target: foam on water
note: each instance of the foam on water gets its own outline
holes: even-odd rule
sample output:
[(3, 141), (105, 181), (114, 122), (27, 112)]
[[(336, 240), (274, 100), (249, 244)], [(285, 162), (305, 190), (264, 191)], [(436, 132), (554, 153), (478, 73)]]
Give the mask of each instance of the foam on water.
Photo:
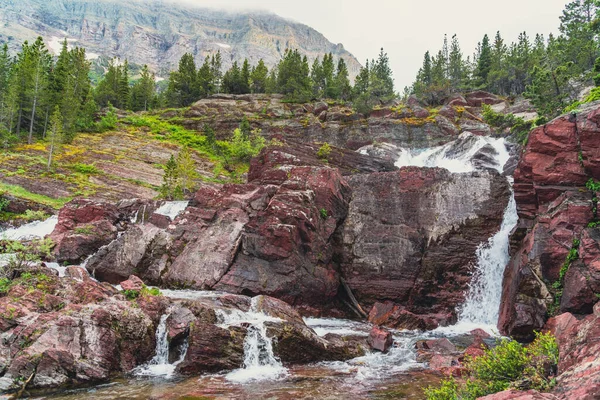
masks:
[(164, 314), (161, 317), (156, 333), (156, 341), (155, 356), (146, 364), (138, 367), (132, 372), (138, 376), (171, 378), (174, 376), (176, 368), (185, 358), (189, 342), (185, 341), (180, 350), (180, 358), (174, 363), (169, 363), (169, 347), (167, 321), (169, 314)]
[(455, 173), (465, 173), (474, 171), (477, 167), (473, 162), (473, 158), (477, 152), (486, 146), (491, 146), (495, 152), (494, 157), (495, 164), (491, 166), (501, 172), (504, 166), (509, 159), (510, 155), (505, 145), (505, 139), (472, 135), (474, 134), (464, 131), (457, 140), (438, 147), (419, 150), (402, 149), (399, 157), (395, 164), (398, 167), (410, 166), (427, 167), (438, 167), (443, 168)]
[(231, 382), (242, 384), (253, 381), (274, 380), (284, 378), (288, 372), (279, 359), (274, 355), (272, 339), (268, 337), (265, 322), (280, 322), (281, 320), (257, 311), (257, 298), (253, 298), (251, 304), (250, 310), (246, 312), (235, 310), (219, 311), (218, 314), (220, 325), (224, 327), (249, 325), (247, 333), (244, 342), (244, 367), (233, 371), (226, 375), (226, 379)]
[(11, 240), (25, 240), (40, 239), (52, 233), (58, 222), (58, 216), (53, 216), (43, 221), (35, 221), (21, 226), (17, 228), (13, 228), (0, 232), (0, 239)]
[(189, 203), (189, 201), (168, 201), (155, 211), (155, 214), (163, 215), (168, 217), (172, 220), (175, 220), (176, 217), (185, 210)]

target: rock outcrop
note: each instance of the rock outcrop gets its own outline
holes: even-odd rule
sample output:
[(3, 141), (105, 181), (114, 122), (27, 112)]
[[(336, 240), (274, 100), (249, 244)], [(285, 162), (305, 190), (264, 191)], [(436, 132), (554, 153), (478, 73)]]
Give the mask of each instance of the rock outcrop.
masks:
[(293, 308), (280, 300), (264, 297), (253, 300), (244, 296), (223, 295), (195, 300), (177, 300), (140, 292), (143, 282), (134, 276), (122, 284), (124, 288), (140, 293), (134, 301), (128, 301), (117, 289), (106, 283), (100, 283), (70, 267), (66, 277), (58, 279), (51, 269), (41, 268), (33, 269), (13, 282), (8, 291), (0, 300), (0, 364), (2, 368), (0, 390), (19, 390), (26, 381), (28, 389), (45, 389), (99, 383), (129, 372), (149, 361), (155, 354), (157, 328), (164, 315), (170, 315), (166, 320), (171, 363), (180, 358), (181, 345), (187, 341), (187, 352), (177, 367), (179, 372), (186, 374), (232, 370), (243, 366), (245, 338), (248, 332), (248, 325), (242, 321), (239, 325), (223, 325), (222, 316), (231, 312), (244, 313), (248, 311), (251, 303), (260, 305), (252, 311), (273, 317), (268, 326), (268, 339), (276, 338), (275, 355), (285, 361), (293, 363), (344, 360), (363, 355), (367, 345), (322, 338), (304, 324), (303, 320)]
[(585, 186), (590, 179), (600, 180), (600, 126), (600, 109), (598, 103), (591, 103), (576, 114), (562, 116), (531, 132), (523, 155), (515, 172), (515, 197), (520, 219), (511, 239), (512, 259), (505, 272), (501, 312), (499, 327), (503, 333), (524, 340), (532, 339), (533, 331), (542, 329), (549, 314), (567, 311), (579, 314), (588, 314), (599, 299), (595, 294), (600, 292), (600, 282), (596, 266), (599, 259), (598, 230), (587, 225), (595, 219), (593, 199), (596, 195)]
[(340, 240), (343, 249), (340, 254), (341, 273), (361, 305), (372, 307), (370, 321), (375, 324), (383, 324), (409, 329), (431, 329), (440, 324), (447, 325), (455, 319), (455, 308), (464, 301), (464, 295), (473, 272), (477, 247), (498, 231), (508, 202), (509, 188), (506, 179), (495, 172), (485, 171), (466, 174), (452, 174), (443, 169), (426, 169), (411, 167), (395, 172), (350, 176), (348, 180), (353, 192), (348, 214), (343, 226)]

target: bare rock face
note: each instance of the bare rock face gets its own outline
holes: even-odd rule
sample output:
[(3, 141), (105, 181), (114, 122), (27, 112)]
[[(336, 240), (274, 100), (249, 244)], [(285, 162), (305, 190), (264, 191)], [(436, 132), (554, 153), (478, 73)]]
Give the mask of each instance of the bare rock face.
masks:
[(387, 352), (393, 343), (393, 338), (391, 334), (388, 330), (378, 327), (373, 327), (369, 334), (368, 341), (369, 346), (373, 349), (382, 352)]
[[(594, 218), (592, 198), (596, 195), (584, 187), (589, 179), (600, 180), (600, 154), (597, 149), (600, 145), (599, 108), (596, 102), (583, 107), (581, 113), (562, 116), (531, 132), (527, 146), (515, 172), (515, 197), (520, 219), (511, 239), (512, 260), (505, 272), (499, 327), (502, 333), (524, 340), (533, 339), (533, 331), (542, 329), (550, 312), (569, 312), (588, 315), (599, 298), (595, 295), (600, 289), (600, 282), (596, 267), (599, 257), (598, 230), (586, 227)], [(567, 263), (569, 253), (574, 254), (576, 258)], [(564, 281), (560, 282), (561, 268), (565, 271)], [(552, 288), (560, 283), (559, 289)]]
[(498, 231), (509, 196), (508, 184), (505, 178), (491, 171), (462, 174), (452, 174), (442, 169), (424, 169), (411, 167), (395, 172), (353, 176), (348, 179), (354, 195), (341, 234), (341, 272), (360, 304), (371, 306), (376, 305), (370, 319), (374, 323), (410, 329), (430, 329), (440, 323), (447, 324), (453, 320), (455, 307), (462, 303), (473, 269), (476, 248)]

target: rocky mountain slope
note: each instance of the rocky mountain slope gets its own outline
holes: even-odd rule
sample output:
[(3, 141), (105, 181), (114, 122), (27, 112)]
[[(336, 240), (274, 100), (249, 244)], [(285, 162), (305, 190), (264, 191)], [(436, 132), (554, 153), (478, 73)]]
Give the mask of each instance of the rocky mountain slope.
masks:
[(26, 40), (31, 40), (42, 35), (55, 51), (60, 49), (60, 42), (67, 37), (71, 44), (85, 47), (90, 58), (117, 56), (139, 65), (147, 64), (161, 76), (176, 68), (179, 60), (185, 52), (194, 54), (196, 62), (203, 62), (204, 58), (220, 50), (223, 55), (224, 68), (229, 68), (234, 61), (242, 62), (246, 57), (254, 65), (262, 58), (270, 68), (277, 63), (287, 48), (296, 48), (311, 59), (330, 52), (337, 58), (344, 57), (353, 78), (358, 72), (361, 64), (340, 44), (333, 44), (317, 31), (305, 25), (281, 18), (273, 14), (258, 12), (233, 13), (204, 8), (179, 5), (159, 0), (138, 0), (125, 2), (112, 0), (0, 0), (0, 43), (7, 42), (14, 48)]

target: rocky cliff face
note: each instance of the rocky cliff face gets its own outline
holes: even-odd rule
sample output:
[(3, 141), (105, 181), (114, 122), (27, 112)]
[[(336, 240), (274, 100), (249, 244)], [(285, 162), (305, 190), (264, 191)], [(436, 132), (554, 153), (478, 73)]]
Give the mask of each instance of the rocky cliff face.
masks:
[[(53, 236), (57, 240), (56, 255), (63, 262), (87, 253), (87, 245), (97, 237), (114, 236), (125, 227), (122, 235), (96, 253), (85, 265), (95, 277), (115, 284), (135, 273), (150, 284), (181, 288), (213, 289), (246, 295), (263, 294), (279, 298), (312, 314), (340, 315), (351, 310), (341, 304), (350, 304), (353, 292), (366, 312), (373, 311), (380, 324), (423, 329), (451, 323), (455, 318), (455, 307), (462, 302), (473, 272), (476, 249), (499, 229), (509, 196), (507, 179), (491, 169), (456, 175), (442, 169), (406, 168), (397, 171), (389, 161), (334, 147), (327, 161), (316, 157), (318, 145), (292, 141), (268, 147), (252, 162), (247, 184), (225, 185), (203, 184), (184, 212), (173, 221), (152, 213), (145, 223), (126, 223), (135, 210), (152, 210), (153, 204), (107, 206), (107, 213), (93, 213), (96, 205), (71, 203), (60, 212), (58, 229)], [(81, 234), (83, 221), (65, 233), (63, 219), (70, 221), (81, 206), (99, 217), (93, 226), (106, 226), (106, 236), (94, 231), (88, 236)]]
[(411, 167), (395, 172), (353, 176), (348, 179), (353, 192), (348, 215), (341, 231), (343, 247), (341, 266), (342, 274), (361, 303), (374, 307), (370, 317), (373, 323), (394, 325), (410, 329), (431, 329), (440, 324), (448, 324), (456, 319), (455, 310), (463, 302), (474, 267), (477, 246), (498, 231), (510, 195), (507, 180), (492, 170), (465, 174), (452, 174), (444, 169), (427, 169)]
[(567, 312), (578, 314), (588, 314), (599, 300), (600, 284), (597, 268), (600, 254), (598, 250), (598, 229), (587, 225), (594, 219), (596, 193), (585, 187), (589, 179), (600, 180), (599, 153), (600, 111), (598, 103), (592, 103), (578, 112), (560, 117), (531, 133), (527, 146), (515, 173), (515, 194), (520, 220), (512, 238), (512, 260), (505, 273), (503, 300), (499, 325), (502, 332), (523, 339), (531, 338), (534, 330), (542, 329), (549, 314)]
[(262, 58), (270, 68), (277, 63), (287, 48), (296, 48), (311, 59), (329, 52), (333, 53), (335, 59), (344, 58), (352, 76), (356, 76), (361, 65), (342, 45), (329, 42), (322, 34), (307, 26), (281, 18), (273, 14), (256, 12), (232, 13), (190, 6), (185, 6), (158, 0), (139, 0), (126, 2), (111, 0), (90, 1), (60, 0), (43, 1), (37, 0), (0, 0), (0, 42), (8, 42), (12, 47), (19, 46), (25, 40), (31, 40), (38, 36), (43, 36), (55, 50), (60, 50), (60, 42), (65, 38), (70, 38), (70, 44), (85, 47), (91, 58), (116, 56), (139, 65), (146, 64), (163, 76), (167, 76), (169, 71), (176, 69), (179, 60), (184, 53), (189, 52), (193, 54), (197, 62), (203, 62), (206, 56), (221, 51), (225, 68), (229, 68), (234, 61), (242, 62), (246, 57), (254, 65)]

